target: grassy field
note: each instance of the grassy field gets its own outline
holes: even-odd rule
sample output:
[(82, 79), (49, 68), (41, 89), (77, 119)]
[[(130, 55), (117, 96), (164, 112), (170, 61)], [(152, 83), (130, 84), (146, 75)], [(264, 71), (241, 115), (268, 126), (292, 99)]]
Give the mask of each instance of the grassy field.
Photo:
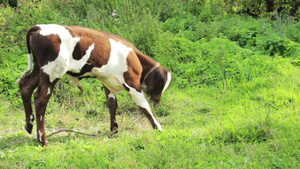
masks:
[[(255, 18), (230, 11), (222, 0), (208, 1), (175, 1), (171, 0), (137, 1), (114, 1), (78, 0), (48, 1), (36, 2), (21, 0), (16, 8), (2, 5), (0, 9), (0, 132), (0, 168), (299, 168), (300, 150), (299, 142), (300, 138), (300, 95), (300, 24), (296, 16), (277, 15), (279, 13), (263, 13)], [(59, 130), (68, 129), (96, 135), (92, 136), (64, 132), (48, 137), (49, 147), (42, 147), (36, 140), (36, 130), (35, 125), (31, 136), (24, 130), (25, 115), (18, 87), (15, 81), (27, 67), (25, 40), (26, 30), (37, 23), (54, 23), (66, 25), (81, 25), (121, 35), (134, 43), (139, 49), (153, 58), (172, 71), (172, 80), (159, 105), (149, 102), (164, 131), (153, 130), (150, 123), (133, 102), (126, 92), (117, 95), (119, 104), (117, 119), (120, 131), (117, 135), (109, 132), (110, 119), (103, 88), (101, 83), (92, 79), (84, 79), (80, 82), (85, 92), (82, 93), (64, 77), (58, 84), (47, 107), (46, 122), (46, 133), (50, 134)], [(113, 10), (116, 10), (117, 16), (111, 16)]]

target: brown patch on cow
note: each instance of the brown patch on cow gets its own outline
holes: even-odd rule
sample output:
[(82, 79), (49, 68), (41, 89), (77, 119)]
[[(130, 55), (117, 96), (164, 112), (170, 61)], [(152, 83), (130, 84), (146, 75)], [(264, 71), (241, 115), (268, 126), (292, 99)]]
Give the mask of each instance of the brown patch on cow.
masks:
[[(102, 34), (108, 34), (105, 32), (99, 31), (83, 27), (77, 26), (67, 26), (64, 28), (68, 29), (72, 36), (73, 37), (81, 37), (80, 40), (75, 47), (73, 54), (73, 58), (77, 60), (80, 60), (84, 55), (86, 51), (93, 43), (95, 44), (94, 49), (96, 49), (91, 52), (90, 60), (89, 58), (88, 62), (91, 66), (100, 68), (108, 62), (110, 55), (111, 47), (109, 41), (110, 36), (105, 36)], [(78, 49), (80, 47), (83, 49)]]
[(157, 127), (154, 121), (154, 120), (150, 114), (147, 109), (140, 107), (141, 110), (146, 116), (150, 122), (153, 128), (153, 129), (157, 129)]
[(124, 71), (123, 76), (127, 85), (134, 88), (139, 92), (141, 92), (141, 84), (140, 82), (141, 76), (143, 69), (139, 60), (136, 54), (132, 51), (130, 51), (127, 57), (127, 61), (126, 59), (127, 65), (127, 72), (125, 72)]
[(39, 64), (40, 68), (41, 67), (56, 59), (59, 53), (61, 40), (58, 35), (51, 34), (47, 36), (40, 35), (38, 30), (37, 32), (33, 32), (31, 36), (30, 37), (30, 48), (32, 49), (34, 56), (42, 56), (38, 58)]
[(33, 26), (33, 27), (29, 29), (26, 35), (27, 51), (28, 49), (27, 53), (31, 53), (30, 44), (31, 43), (30, 40), (31, 39), (30, 36), (35, 32), (41, 29), (41, 28), (37, 26)]
[(137, 56), (143, 69), (142, 74), (142, 76), (140, 80), (140, 84), (141, 83), (146, 79), (144, 79), (146, 75), (153, 67), (157, 62), (150, 58), (146, 55), (141, 52), (136, 48), (133, 48), (135, 53)]
[(107, 100), (107, 105), (109, 109), (110, 113), (110, 118), (111, 122), (110, 129), (113, 133), (118, 133), (118, 125), (116, 119), (116, 110), (118, 106), (117, 102), (117, 98), (116, 97), (114, 98), (109, 97), (109, 95), (111, 92), (104, 86), (106, 98)]
[(90, 46), (91, 46), (93, 42), (92, 39), (88, 38), (81, 38), (79, 42), (76, 45), (73, 51), (72, 55), (74, 60), (80, 60), (86, 53), (86, 52)]

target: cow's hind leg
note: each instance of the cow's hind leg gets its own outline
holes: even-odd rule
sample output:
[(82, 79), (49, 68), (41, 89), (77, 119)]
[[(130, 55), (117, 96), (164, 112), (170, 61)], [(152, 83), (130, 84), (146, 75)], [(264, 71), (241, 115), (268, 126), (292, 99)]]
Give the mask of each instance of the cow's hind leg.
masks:
[(34, 99), (36, 112), (37, 130), (37, 139), (44, 145), (48, 145), (48, 142), (46, 138), (45, 127), (45, 113), (48, 102), (51, 95), (53, 91), (55, 85), (59, 79), (56, 79), (52, 82), (50, 82), (49, 77), (48, 75), (42, 72), (40, 72), (40, 79), (38, 88), (35, 94), (34, 95)]
[(32, 94), (34, 90), (38, 85), (39, 81), (39, 68), (37, 64), (35, 64), (35, 66), (32, 72), (26, 77), (21, 78), (19, 82), (19, 84), (21, 95), (23, 101), (23, 105), (25, 110), (26, 117), (25, 122), (26, 120), (25, 129), (30, 135), (32, 132), (34, 117), (32, 109), (31, 100)]
[(104, 86), (107, 102), (107, 105), (109, 109), (110, 113), (110, 121), (111, 119), (110, 130), (114, 133), (118, 133), (118, 125), (116, 119), (116, 110), (118, 106), (117, 103), (117, 99), (115, 94), (114, 93), (110, 93), (112, 92)]
[[(162, 131), (162, 128), (160, 124), (156, 119), (153, 114), (150, 108), (150, 106), (144, 95), (142, 90), (139, 92), (136, 88), (132, 87), (126, 85), (125, 84), (126, 88), (136, 104), (140, 107), (143, 113), (144, 113), (151, 123), (153, 128)], [(137, 88), (141, 88), (138, 86)]]

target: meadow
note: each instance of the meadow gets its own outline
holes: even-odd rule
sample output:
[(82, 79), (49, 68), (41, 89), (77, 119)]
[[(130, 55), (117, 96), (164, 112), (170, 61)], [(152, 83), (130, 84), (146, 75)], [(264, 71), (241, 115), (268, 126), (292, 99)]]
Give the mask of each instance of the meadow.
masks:
[[(247, 5), (247, 0), (238, 0), (234, 2), (230, 0), (155, 0), (151, 1), (131, 0), (100, 1), (94, 0), (49, 0), (37, 1), (19, 0), (15, 6), (0, 0), (0, 168), (298, 168), (300, 156), (300, 126), (299, 122), (300, 102), (300, 10), (294, 6), (299, 6), (299, 0), (283, 4), (283, 0), (278, 0), (272, 12), (259, 1), (254, 1)], [(46, 129), (47, 135), (63, 129), (73, 130), (97, 135), (89, 136), (76, 133), (62, 132), (48, 138), (50, 145), (44, 148), (36, 140), (36, 125), (34, 125), (33, 134), (29, 135), (24, 129), (25, 115), (18, 86), (15, 82), (27, 67), (26, 32), (32, 25), (54, 23), (64, 25), (79, 25), (120, 35), (129, 40), (139, 49), (172, 71), (172, 81), (158, 106), (150, 102), (153, 111), (165, 131), (161, 132), (152, 129), (151, 125), (126, 92), (117, 95), (118, 101), (117, 119), (120, 132), (114, 135), (109, 131), (110, 120), (103, 87), (101, 83), (93, 79), (84, 79), (80, 81), (84, 92), (80, 92), (67, 78), (63, 78), (57, 85), (48, 105), (46, 115)]]

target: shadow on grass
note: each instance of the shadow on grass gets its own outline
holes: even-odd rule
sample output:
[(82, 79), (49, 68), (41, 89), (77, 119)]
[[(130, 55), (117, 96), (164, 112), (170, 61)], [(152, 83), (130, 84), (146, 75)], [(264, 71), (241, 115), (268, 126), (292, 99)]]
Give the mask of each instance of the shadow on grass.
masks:
[(67, 143), (71, 141), (71, 140), (82, 139), (84, 140), (89, 139), (97, 139), (105, 137), (110, 138), (114, 138), (118, 135), (111, 132), (101, 131), (96, 132), (98, 133), (93, 134), (89, 134), (73, 131), (67, 130), (63, 130), (61, 131), (52, 133), (47, 136), (48, 141), (51, 146), (51, 144), (62, 143)]
[(32, 135), (20, 133), (15, 133), (17, 134), (1, 135), (0, 136), (0, 150), (9, 149), (26, 145), (31, 146), (36, 146), (40, 145)]
[[(14, 134), (0, 135), (0, 150), (8, 149), (12, 149), (16, 147), (25, 146), (23, 145), (32, 146), (37, 146), (41, 145), (37, 140), (35, 135), (30, 135), (25, 132), (17, 132)], [(113, 138), (117, 137), (117, 134), (113, 134), (112, 132), (104, 132), (106, 131), (96, 133), (92, 135), (85, 135), (80, 133), (76, 133), (64, 131), (63, 134), (56, 134), (49, 137), (49, 135), (47, 138), (50, 144), (68, 143), (72, 140), (81, 139), (87, 139), (89, 138), (94, 139), (92, 138), (97, 139), (105, 137), (109, 138)]]

